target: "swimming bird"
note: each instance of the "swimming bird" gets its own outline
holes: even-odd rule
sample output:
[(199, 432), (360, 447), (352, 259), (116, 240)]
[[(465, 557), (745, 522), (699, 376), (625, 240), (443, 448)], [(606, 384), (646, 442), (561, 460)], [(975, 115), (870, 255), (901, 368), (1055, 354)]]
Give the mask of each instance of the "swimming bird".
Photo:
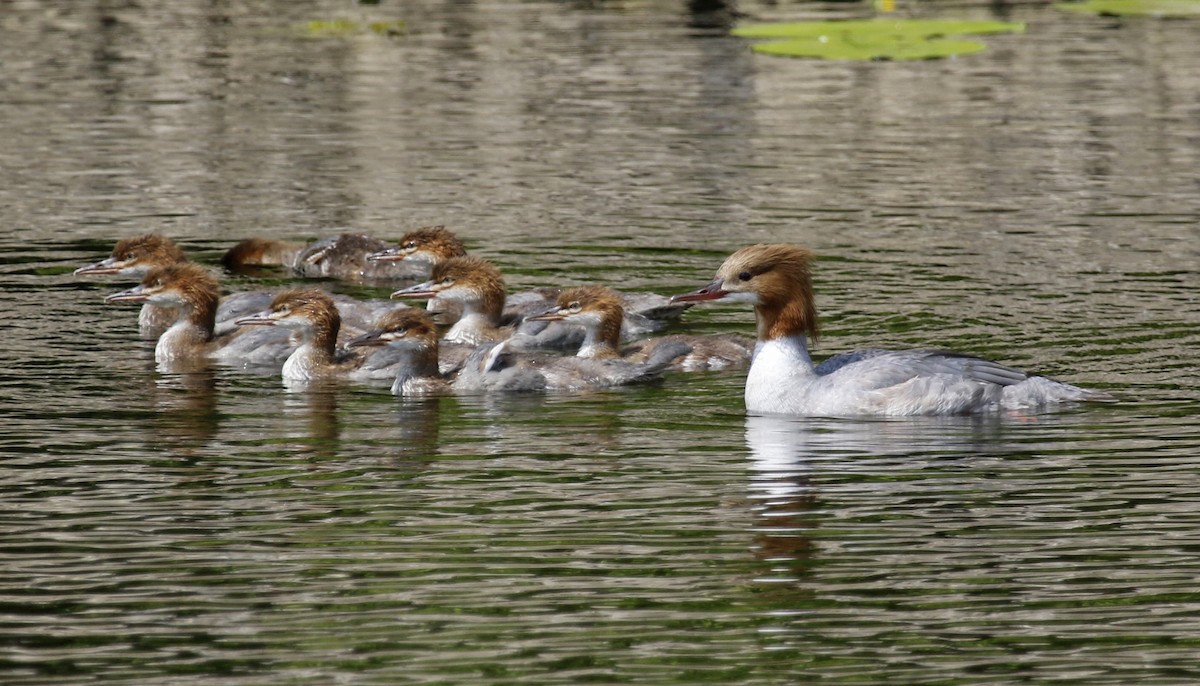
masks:
[[(74, 275), (117, 275), (132, 278), (139, 281), (153, 268), (188, 261), (186, 256), (174, 241), (160, 234), (149, 233), (119, 240), (108, 258), (80, 267), (74, 271)], [(155, 340), (175, 322), (175, 312), (146, 301), (139, 313), (139, 335), (146, 340)]]
[(307, 287), (288, 289), (276, 295), (268, 309), (237, 321), (238, 326), (261, 326), (278, 327), (291, 332), (293, 343), (297, 346), (284, 363), (281, 373), (284, 379), (292, 381), (305, 381), (337, 377), (365, 379), (376, 378), (392, 378), (395, 374), (396, 355), (364, 355), (354, 351), (339, 350), (337, 344), (342, 328), (342, 319), (337, 305), (330, 295), (319, 289)]
[(638, 341), (622, 350), (620, 343), (624, 313), (620, 297), (614, 290), (603, 286), (584, 286), (563, 291), (554, 306), (528, 319), (540, 321), (561, 321), (583, 329), (584, 337), (577, 356), (592, 359), (625, 359), (631, 361), (643, 361), (653, 354), (656, 348), (671, 342), (684, 342), (689, 350), (673, 362), (672, 367), (684, 371), (719, 369), (743, 365), (749, 361), (754, 343), (746, 337), (732, 334), (698, 335), (676, 334)]
[(683, 341), (666, 341), (652, 350), (643, 358), (585, 358), (577, 356), (564, 356), (541, 352), (521, 352), (510, 349), (514, 339), (510, 338), (495, 344), (485, 344), (476, 348), (463, 363), (454, 383), (456, 389), (475, 390), (541, 390), (561, 392), (574, 392), (609, 388), (653, 381), (670, 368), (673, 361), (687, 354), (691, 348)]
[(425, 265), (429, 271), (435, 265), (455, 257), (467, 257), (465, 245), (456, 234), (442, 225), (418, 228), (401, 237), (395, 246), (386, 248), (367, 254), (366, 259), (373, 262), (407, 262), (417, 265)]
[(401, 397), (451, 391), (462, 393), (536, 391), (574, 391), (609, 387), (653, 380), (677, 357), (688, 351), (682, 343), (667, 344), (641, 362), (615, 359), (597, 360), (539, 354), (515, 354), (507, 350), (507, 341), (498, 344), (488, 343), (472, 347), (464, 362), (448, 373), (441, 372), (439, 361), (439, 335), (432, 316), (424, 310), (409, 308), (389, 313), (380, 319), (376, 329), (349, 342), (347, 347), (389, 347), (399, 352), (392, 393)]
[(820, 416), (875, 415), (945, 415), (1042, 408), (1072, 401), (1113, 401), (1109, 394), (1062, 383), (976, 357), (937, 350), (866, 350), (835, 356), (814, 367), (807, 342), (819, 332), (810, 272), (813, 253), (799, 246), (780, 244), (758, 244), (739, 249), (724, 261), (711, 284), (693, 292), (675, 296), (674, 301), (691, 302), (722, 300), (754, 304), (757, 323), (757, 343), (745, 385), (746, 410), (754, 413)]
[(244, 271), (247, 267), (270, 266), (283, 266), (306, 278), (332, 278), (357, 282), (389, 280), (407, 280), (426, 277), (429, 269), (416, 263), (368, 260), (368, 255), (387, 249), (389, 243), (366, 234), (346, 232), (308, 244), (257, 238), (244, 240), (229, 249), (222, 258), (222, 264), (232, 271)]
[(397, 352), (395, 363), (396, 376), (391, 389), (393, 394), (399, 396), (425, 395), (447, 391), (450, 387), (449, 378), (439, 370), (439, 333), (433, 318), (428, 312), (415, 308), (402, 308), (383, 315), (372, 330), (348, 342), (346, 348), (374, 348), (388, 346)]
[[(398, 246), (368, 255), (368, 260), (383, 261), (406, 261), (427, 265), (431, 269), (451, 259), (468, 256), (464, 243), (456, 234), (442, 225), (418, 229), (399, 239)], [(660, 331), (678, 318), (691, 305), (685, 304), (672, 304), (668, 297), (652, 293), (621, 293), (623, 316), (621, 334), (625, 341), (645, 334)], [(506, 296), (502, 319), (509, 323), (520, 324), (530, 314), (540, 311), (554, 302), (560, 291), (556, 288), (538, 288)], [(436, 321), (450, 326), (461, 314), (456, 304), (431, 297), (427, 309), (436, 314)], [(543, 347), (572, 347), (577, 340), (557, 330), (542, 336), (537, 344)], [(538, 335), (542, 330), (542, 326), (525, 327), (523, 333)]]
[(171, 325), (158, 337), (155, 347), (155, 361), (164, 365), (211, 357), (227, 362), (243, 364), (263, 364), (281, 361), (292, 351), (285, 336), (274, 335), (216, 334), (216, 321), (220, 294), (217, 279), (204, 268), (187, 261), (151, 268), (139, 286), (106, 297), (106, 303), (132, 302), (152, 305), (172, 317)]
[(486, 342), (503, 340), (511, 335), (513, 329), (502, 325), (506, 291), (503, 276), (495, 266), (484, 260), (473, 257), (456, 257), (436, 265), (428, 281), (393, 292), (390, 297), (421, 299), (436, 298), (461, 305), (462, 315), (442, 337), (448, 342), (475, 345)]
[(381, 318), (376, 329), (348, 343), (348, 347), (373, 347), (386, 346), (400, 352), (392, 393), (399, 396), (423, 395), (448, 391), (467, 392), (505, 392), (546, 390), (546, 379), (540, 372), (525, 365), (499, 364), (501, 350), (492, 344), (469, 346), (462, 352), (463, 359), (452, 365), (450, 371), (443, 371), (439, 353), (439, 334), (433, 318), (428, 312), (414, 308), (405, 308), (388, 314)]

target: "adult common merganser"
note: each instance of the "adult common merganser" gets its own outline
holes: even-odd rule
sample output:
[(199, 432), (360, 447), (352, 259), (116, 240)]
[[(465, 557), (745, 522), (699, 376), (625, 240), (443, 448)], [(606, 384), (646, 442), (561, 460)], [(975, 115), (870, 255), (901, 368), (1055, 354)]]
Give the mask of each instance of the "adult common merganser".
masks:
[(150, 269), (139, 286), (108, 296), (105, 301), (111, 303), (130, 302), (150, 304), (173, 317), (171, 325), (159, 336), (155, 348), (155, 360), (162, 366), (211, 356), (227, 362), (262, 364), (277, 362), (284, 359), (291, 351), (285, 336), (265, 332), (257, 336), (234, 333), (217, 336), (215, 329), (220, 294), (217, 280), (204, 268), (188, 262), (180, 262)]
[(391, 378), (395, 373), (396, 355), (376, 355), (366, 356), (352, 352), (339, 351), (337, 347), (338, 337), (342, 327), (342, 318), (332, 296), (319, 289), (302, 287), (287, 290), (278, 294), (272, 301), (269, 309), (237, 321), (238, 326), (266, 326), (279, 327), (290, 331), (297, 347), (285, 361), (281, 372), (284, 379), (292, 381), (305, 381), (337, 377), (368, 379), (373, 378)]
[(689, 335), (677, 334), (639, 341), (621, 351), (620, 344), (624, 313), (620, 297), (614, 290), (601, 286), (584, 286), (563, 291), (559, 296), (556, 305), (544, 312), (528, 318), (540, 321), (561, 321), (578, 326), (584, 331), (584, 339), (578, 351), (578, 357), (596, 359), (626, 359), (632, 361), (642, 361), (651, 356), (656, 348), (668, 342), (684, 342), (688, 347), (688, 352), (675, 360), (672, 366), (683, 371), (721, 369), (746, 364), (751, 356), (753, 342), (746, 337), (730, 334), (704, 335)]
[(745, 389), (746, 410), (756, 413), (820, 416), (877, 415), (944, 415), (1041, 408), (1065, 402), (1114, 400), (1108, 394), (1065, 384), (976, 357), (933, 350), (888, 351), (870, 350), (836, 356), (814, 367), (808, 351), (808, 338), (819, 332), (810, 274), (811, 252), (795, 245), (761, 244), (741, 248), (724, 261), (711, 284), (693, 292), (675, 296), (677, 302), (724, 300), (752, 303), (756, 310), (758, 338)]

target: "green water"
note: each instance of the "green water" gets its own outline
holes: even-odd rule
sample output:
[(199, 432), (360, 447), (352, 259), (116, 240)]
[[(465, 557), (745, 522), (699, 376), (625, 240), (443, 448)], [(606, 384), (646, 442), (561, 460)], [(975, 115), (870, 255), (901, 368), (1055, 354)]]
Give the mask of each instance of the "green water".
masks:
[[(986, 53), (948, 62), (845, 64), (767, 58), (724, 32), (721, 15), (690, 14), (678, 4), (258, 2), (10, 3), (0, 14), (0, 301), (6, 363), (0, 371), (0, 681), (6, 684), (609, 683), (1181, 684), (1199, 679), (1200, 472), (1195, 363), (1200, 317), (1197, 300), (1200, 50), (1189, 22), (1115, 21), (1025, 6), (999, 18), (1028, 23), (1025, 35), (993, 37)], [(816, 356), (867, 346), (946, 347), (1111, 391), (1122, 403), (1039, 416), (861, 421), (746, 417), (741, 405), (742, 371), (669, 375), (659, 385), (587, 395), (394, 399), (384, 386), (345, 384), (295, 391), (274, 376), (218, 367), (182, 375), (156, 372), (131, 308), (105, 307), (102, 297), (129, 284), (71, 276), (122, 236), (161, 230), (209, 265), (234, 241), (254, 235), (301, 240), (353, 228), (389, 238), (435, 222), (449, 225), (505, 271), (511, 288), (588, 283), (674, 294), (704, 285), (725, 255), (750, 241), (790, 241), (813, 247), (824, 330)], [(735, 305), (693, 309), (678, 330), (751, 332), (751, 313)], [(405, 34), (305, 35), (294, 27), (336, 21), (405, 21)], [(277, 285), (276, 279), (226, 276), (228, 291)], [(766, 20), (799, 8), (750, 4), (737, 9)], [(322, 285), (362, 296), (388, 290)]]

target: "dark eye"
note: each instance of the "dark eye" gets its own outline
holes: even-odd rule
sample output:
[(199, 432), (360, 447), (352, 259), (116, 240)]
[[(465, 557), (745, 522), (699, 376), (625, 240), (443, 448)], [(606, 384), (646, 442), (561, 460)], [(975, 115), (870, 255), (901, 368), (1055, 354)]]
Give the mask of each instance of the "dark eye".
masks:
[(738, 274), (738, 279), (742, 281), (748, 281), (753, 277), (749, 271), (743, 271)]
[(418, 247), (415, 241), (408, 241), (401, 247), (406, 250), (414, 250)]
[(448, 286), (454, 283), (454, 279), (451, 277), (447, 277), (442, 280), (442, 285)]
[(577, 301), (573, 301), (568, 305), (568, 309), (576, 312), (581, 309), (581, 304)]

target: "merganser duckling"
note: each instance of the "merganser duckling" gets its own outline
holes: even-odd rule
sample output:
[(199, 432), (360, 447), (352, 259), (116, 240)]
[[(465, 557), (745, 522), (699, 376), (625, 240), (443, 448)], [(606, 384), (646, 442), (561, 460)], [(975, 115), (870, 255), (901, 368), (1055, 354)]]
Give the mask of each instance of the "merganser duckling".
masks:
[(683, 341), (666, 341), (661, 345), (654, 347), (644, 359), (564, 357), (545, 353), (517, 353), (510, 350), (513, 338), (493, 345), (487, 344), (477, 347), (465, 361), (454, 382), (455, 390), (518, 390), (581, 391), (609, 388), (657, 380), (663, 372), (669, 369), (673, 361), (687, 354), (691, 348)]
[(307, 278), (332, 278), (354, 281), (406, 280), (428, 277), (428, 267), (415, 262), (378, 261), (367, 258), (390, 247), (387, 242), (362, 233), (343, 233), (308, 244), (254, 238), (242, 241), (226, 252), (221, 261), (231, 271), (243, 271), (248, 267), (271, 266), (284, 266)]
[(440, 225), (420, 228), (403, 235), (396, 246), (370, 253), (365, 257), (370, 262), (407, 262), (419, 265), (426, 265), (427, 269), (453, 258), (467, 256), (466, 247), (457, 235)]
[(812, 252), (794, 245), (762, 244), (741, 248), (724, 261), (711, 284), (693, 292), (675, 296), (675, 301), (688, 302), (723, 300), (752, 303), (756, 312), (758, 339), (744, 390), (747, 410), (754, 413), (819, 416), (878, 415), (942, 415), (979, 413), (1000, 410), (1035, 409), (1066, 402), (1115, 400), (1106, 393), (1072, 386), (976, 357), (933, 350), (888, 351), (870, 350), (836, 356), (814, 368), (808, 349), (808, 338), (818, 334), (818, 322), (810, 275)]
[(446, 342), (474, 345), (502, 340), (512, 335), (512, 327), (502, 327), (502, 320), (505, 297), (505, 283), (500, 271), (488, 261), (472, 257), (456, 257), (434, 266), (430, 280), (392, 293), (391, 298), (411, 298), (418, 299), (435, 298), (461, 305), (462, 315), (443, 337)]
[(221, 259), (222, 265), (234, 272), (241, 272), (250, 267), (264, 267), (273, 266), (290, 267), (294, 265), (299, 254), (306, 248), (308, 244), (271, 239), (251, 238), (241, 241), (225, 252)]
[[(134, 278), (140, 281), (152, 268), (189, 261), (182, 250), (170, 239), (158, 234), (151, 233), (119, 240), (108, 258), (80, 267), (74, 271), (74, 275), (117, 275)], [(139, 314), (139, 335), (146, 340), (155, 340), (175, 322), (177, 314), (170, 308), (163, 308), (146, 301)]]
[(278, 335), (216, 335), (215, 330), (220, 293), (216, 279), (204, 268), (187, 261), (153, 268), (145, 276), (139, 286), (108, 296), (106, 303), (133, 302), (150, 304), (173, 316), (173, 322), (158, 339), (155, 348), (155, 362), (165, 365), (212, 356), (222, 360), (246, 363), (269, 363), (284, 359), (291, 350), (285, 338)]
[(348, 348), (387, 346), (399, 352), (396, 362), (396, 376), (391, 390), (394, 395), (401, 396), (425, 395), (449, 390), (450, 386), (446, 376), (439, 371), (439, 332), (431, 315), (422, 309), (404, 308), (387, 313), (381, 318), (373, 330), (346, 343)]
[[(465, 246), (456, 234), (441, 225), (415, 230), (401, 238), (397, 247), (370, 254), (366, 259), (380, 261), (409, 261), (434, 267), (450, 259), (467, 256)], [(622, 337), (626, 340), (661, 330), (689, 308), (691, 304), (672, 304), (667, 297), (652, 293), (623, 294), (621, 296), (624, 315), (622, 326)], [(529, 314), (539, 311), (552, 304), (559, 294), (558, 289), (543, 288), (506, 296), (504, 319), (520, 322)], [(453, 303), (444, 303), (433, 297), (426, 308), (436, 313), (437, 321), (444, 324), (452, 324), (460, 314)], [(548, 347), (568, 347), (574, 344), (574, 338), (563, 338), (560, 331), (543, 337), (539, 344)], [(536, 336), (540, 328), (526, 332)]]
[[(119, 240), (110, 257), (78, 269), (73, 273), (80, 275), (111, 274), (134, 277), (140, 281), (153, 269), (179, 263), (190, 263), (185, 254), (171, 239), (153, 233)], [(234, 330), (233, 321), (249, 313), (259, 311), (270, 302), (271, 294), (263, 292), (248, 292), (234, 294), (220, 300), (216, 314), (216, 335), (220, 337)], [(177, 313), (173, 306), (160, 306), (154, 303), (159, 299), (150, 299), (145, 301), (139, 315), (139, 335), (146, 340), (156, 340), (169, 328), (177, 322)]]
[(150, 233), (139, 236), (118, 240), (109, 257), (99, 261), (79, 268), (74, 271), (74, 275), (87, 275), (114, 274), (141, 278), (154, 267), (188, 261), (187, 257), (174, 241), (159, 234)]
[(644, 361), (661, 345), (676, 341), (686, 343), (690, 351), (673, 362), (673, 367), (685, 371), (720, 369), (743, 365), (749, 361), (754, 343), (746, 337), (729, 334), (722, 334), (702, 336), (678, 334), (640, 341), (622, 351), (620, 347), (622, 325), (624, 314), (620, 297), (614, 290), (601, 286), (584, 286), (563, 291), (554, 307), (528, 319), (542, 321), (561, 321), (581, 327), (584, 332), (584, 340), (578, 352), (578, 357), (594, 359), (626, 359), (632, 361)]
[(595, 389), (653, 380), (677, 357), (687, 352), (687, 345), (677, 342), (662, 346), (641, 362), (613, 359), (603, 360), (510, 354), (507, 341), (497, 344), (485, 344), (472, 348), (465, 362), (448, 374), (440, 370), (438, 332), (432, 316), (426, 311), (410, 308), (389, 313), (380, 319), (376, 329), (348, 343), (348, 347), (374, 347), (385, 346), (400, 351), (392, 393), (399, 396), (411, 396), (450, 391), (470, 393), (477, 392), (554, 391)]
[(291, 381), (306, 381), (337, 377), (364, 378), (391, 378), (394, 374), (395, 355), (365, 355), (337, 350), (337, 343), (342, 327), (342, 319), (337, 305), (331, 296), (320, 289), (302, 287), (287, 290), (278, 294), (272, 301), (269, 309), (236, 322), (240, 326), (266, 326), (279, 327), (290, 331), (297, 347), (285, 361), (281, 373), (284, 379)]
[[(419, 278), (429, 278), (434, 267), (451, 259), (467, 256), (465, 246), (456, 234), (442, 226), (424, 227), (408, 233), (401, 237), (396, 246), (372, 253), (367, 256), (368, 261), (385, 262), (407, 262), (415, 268), (426, 272)], [(426, 309), (435, 315), (437, 322), (450, 326), (461, 317), (462, 309), (460, 304), (433, 297), (427, 301)]]
[(399, 396), (412, 396), (443, 392), (451, 390), (463, 392), (498, 391), (539, 391), (546, 389), (546, 380), (540, 372), (525, 367), (498, 365), (500, 350), (488, 344), (469, 350), (471, 363), (467, 370), (462, 363), (449, 372), (440, 371), (439, 350), (439, 336), (433, 316), (422, 310), (408, 308), (389, 313), (381, 318), (376, 329), (348, 343), (348, 347), (369, 347), (386, 346), (401, 352), (391, 392)]

